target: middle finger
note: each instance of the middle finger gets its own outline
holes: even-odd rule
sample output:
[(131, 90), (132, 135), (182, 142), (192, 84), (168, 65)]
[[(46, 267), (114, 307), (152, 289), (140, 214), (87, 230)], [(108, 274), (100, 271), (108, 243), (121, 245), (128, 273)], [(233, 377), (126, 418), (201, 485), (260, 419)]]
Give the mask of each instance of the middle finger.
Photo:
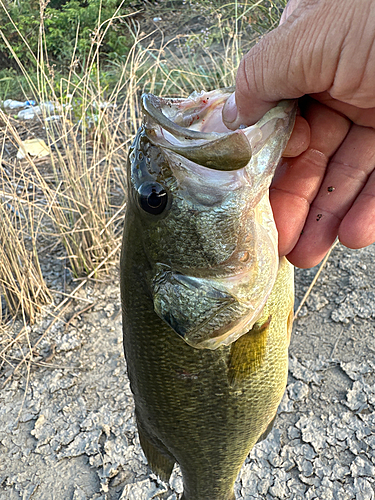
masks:
[(279, 251), (280, 255), (288, 254), (296, 244), (309, 212), (310, 205), (317, 194), (324, 176), (329, 159), (335, 152), (346, 136), (351, 122), (341, 115), (312, 99), (307, 99), (307, 105), (303, 108), (303, 113), (310, 126), (311, 136), (309, 147), (303, 154), (294, 158), (284, 158), (278, 168), (270, 190), (270, 197), (276, 223), (279, 233)]
[(314, 260), (313, 265), (319, 262), (324, 256), (336, 238), (340, 224), (342, 220), (365, 185), (369, 176), (374, 169), (375, 159), (375, 130), (353, 124), (350, 131), (342, 144), (330, 161), (327, 171), (318, 193), (311, 205), (301, 238), (291, 254), (291, 258), (302, 259), (308, 250), (310, 258)]

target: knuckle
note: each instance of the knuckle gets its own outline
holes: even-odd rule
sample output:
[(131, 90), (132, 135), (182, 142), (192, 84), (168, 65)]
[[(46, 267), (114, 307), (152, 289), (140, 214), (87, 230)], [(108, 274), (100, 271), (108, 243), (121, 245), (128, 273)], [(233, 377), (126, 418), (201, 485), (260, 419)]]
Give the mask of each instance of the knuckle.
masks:
[(255, 48), (247, 54), (241, 62), (237, 77), (237, 81), (236, 90), (242, 97), (248, 96), (249, 93), (258, 92), (263, 87), (259, 83), (259, 74), (263, 74), (262, 70), (260, 71), (262, 65), (261, 62), (261, 58), (259, 57), (257, 48)]

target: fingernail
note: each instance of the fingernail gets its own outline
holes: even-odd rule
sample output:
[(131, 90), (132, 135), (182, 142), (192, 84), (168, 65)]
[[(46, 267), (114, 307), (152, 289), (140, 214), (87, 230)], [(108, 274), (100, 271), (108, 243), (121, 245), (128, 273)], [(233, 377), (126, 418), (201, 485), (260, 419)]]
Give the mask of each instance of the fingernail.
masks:
[(237, 117), (237, 108), (235, 100), (235, 93), (233, 93), (228, 99), (225, 104), (223, 110), (223, 120), (228, 123), (231, 123), (235, 121)]

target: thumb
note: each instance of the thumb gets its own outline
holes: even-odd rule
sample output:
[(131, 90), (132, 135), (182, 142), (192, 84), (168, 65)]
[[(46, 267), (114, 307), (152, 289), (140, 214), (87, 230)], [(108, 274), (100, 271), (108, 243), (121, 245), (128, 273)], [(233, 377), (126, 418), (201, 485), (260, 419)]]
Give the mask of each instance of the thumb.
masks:
[(228, 128), (236, 129), (241, 125), (250, 125), (256, 122), (281, 99), (298, 98), (305, 94), (323, 92), (332, 86), (343, 40), (347, 31), (341, 24), (346, 23), (345, 16), (347, 9), (343, 8), (340, 13), (332, 12), (331, 0), (323, 0), (313, 3), (302, 0), (289, 17), (277, 28), (266, 35), (245, 55), (240, 64), (236, 79), (236, 91), (227, 101), (223, 110), (223, 121)]

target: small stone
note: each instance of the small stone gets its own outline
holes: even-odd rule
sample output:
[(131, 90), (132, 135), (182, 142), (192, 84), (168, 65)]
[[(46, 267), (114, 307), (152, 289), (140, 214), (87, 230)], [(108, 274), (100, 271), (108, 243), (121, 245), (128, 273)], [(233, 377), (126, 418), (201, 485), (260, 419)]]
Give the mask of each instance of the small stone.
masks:
[(87, 500), (87, 497), (84, 491), (78, 486), (76, 486), (74, 491), (72, 500)]
[(307, 385), (301, 381), (298, 381), (293, 384), (288, 385), (288, 391), (290, 399), (297, 401), (300, 401), (307, 397), (309, 393), (309, 389)]
[(374, 477), (375, 475), (375, 468), (367, 458), (359, 456), (357, 456), (352, 464), (351, 463), (350, 469), (352, 477), (356, 478), (357, 477)]
[(354, 484), (355, 500), (374, 500), (375, 497), (373, 488), (368, 480), (363, 478), (355, 478), (354, 480)]

